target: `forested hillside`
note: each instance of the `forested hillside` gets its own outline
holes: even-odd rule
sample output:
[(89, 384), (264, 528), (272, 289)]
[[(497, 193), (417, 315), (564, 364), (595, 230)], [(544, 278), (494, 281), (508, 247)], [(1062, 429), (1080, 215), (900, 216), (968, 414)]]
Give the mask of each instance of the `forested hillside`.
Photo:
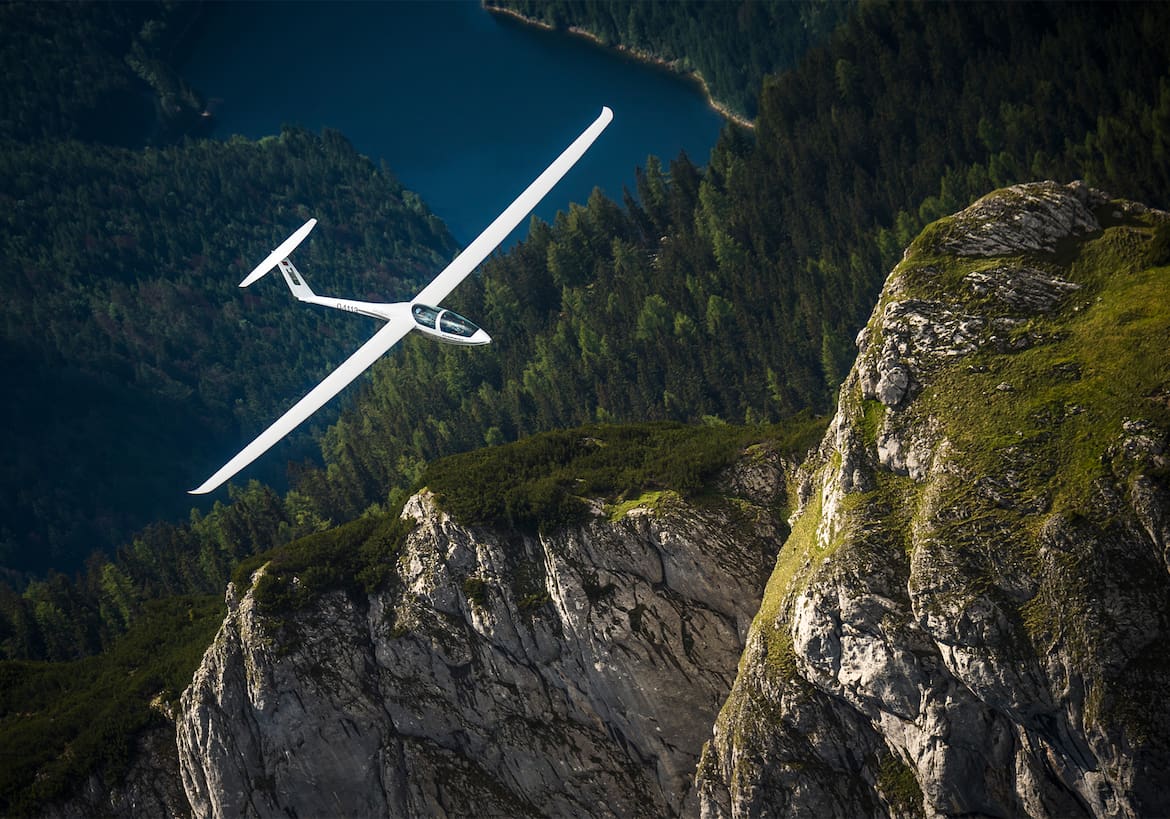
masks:
[[(359, 401), (323, 436), (324, 469), (301, 468), (285, 497), (255, 483), (186, 525), (158, 524), (124, 540), (117, 556), (93, 558), (78, 581), (52, 574), (16, 591), (0, 584), (0, 644), (6, 657), (69, 658), (107, 647), (156, 597), (219, 591), (235, 566), (248, 556), (369, 513), (390, 511), (436, 457), (587, 422), (660, 419), (713, 424), (782, 420), (804, 409), (828, 410), (854, 355), (853, 340), (891, 266), (923, 224), (998, 186), (1033, 178), (1084, 179), (1122, 196), (1166, 207), (1170, 117), (1170, 5), (866, 4), (794, 69), (765, 81), (755, 131), (729, 127), (710, 157), (647, 160), (621, 204), (597, 195), (548, 224), (534, 222), (529, 239), (486, 265), (450, 302), (488, 328), (497, 343), (471, 352), (411, 340), (377, 366)], [(11, 548), (86, 541), (76, 530), (107, 525), (85, 498), (147, 489), (102, 480), (110, 458), (182, 462), (232, 437), (223, 425), (269, 420), (274, 404), (292, 398), (365, 330), (306, 311), (293, 317), (260, 295), (241, 302), (234, 286), (253, 260), (244, 249), (273, 244), (311, 210), (323, 219), (306, 254), (342, 281), (383, 292), (392, 277), (408, 279), (452, 250), (447, 234), (388, 173), (356, 155), (341, 135), (292, 132), (261, 143), (192, 141), (148, 148), (83, 142), (66, 115), (50, 135), (7, 130), (1, 156), (6, 225), (0, 277), (17, 299), (5, 302), (4, 357), (16, 381), (5, 407), (4, 538)], [(30, 489), (56, 440), (74, 466)], [(119, 423), (107, 451), (94, 442), (94, 424)], [(12, 521), (44, 521), (39, 541)], [(330, 333), (334, 347), (313, 353)], [(312, 542), (326, 554), (329, 534)]]
[(683, 3), (664, 0), (524, 0), (486, 0), (487, 8), (503, 10), (557, 29), (571, 28), (588, 34), (605, 46), (623, 48), (671, 65), (672, 69), (701, 76), (715, 104), (736, 117), (752, 120), (757, 116), (759, 93), (764, 77), (792, 68), (809, 47), (822, 41), (852, 11), (852, 2), (823, 2), (819, 0), (758, 0), (735, 3), (716, 0), (693, 0)]
[(148, 139), (158, 141), (204, 129), (202, 99), (176, 72), (175, 55), (184, 34), (199, 16), (198, 4), (164, 5), (158, 2), (61, 4), (11, 1), (0, 6), (0, 66), (6, 79), (1, 91), (4, 103), (0, 111), (0, 138), (27, 141), (74, 138), (88, 142), (136, 146)]
[[(110, 550), (153, 519), (185, 514), (184, 493), (239, 439), (239, 428), (253, 429), (350, 351), (368, 327), (317, 311), (286, 312), (286, 302), (261, 288), (241, 299), (236, 286), (263, 248), (271, 247), (312, 212), (322, 221), (304, 255), (358, 293), (405, 291), (449, 257), (455, 247), (445, 228), (386, 170), (357, 154), (340, 134), (293, 131), (260, 142), (192, 140), (167, 145), (159, 133), (176, 125), (167, 117), (124, 118), (124, 108), (151, 99), (135, 70), (148, 60), (139, 42), (167, 26), (149, 15), (176, 13), (149, 5), (112, 6), (108, 21), (90, 5), (29, 5), (4, 5), (4, 56), (21, 82), (6, 82), (0, 163), (0, 277), (4, 290), (0, 359), (6, 371), (6, 399), (0, 407), (0, 440), (9, 464), (0, 474), (0, 567), (22, 570), (73, 569), (94, 549)], [(102, 144), (96, 123), (117, 123), (120, 144)], [(92, 78), (62, 88), (51, 81), (66, 76)], [(156, 101), (160, 111), (172, 111), (171, 97), (162, 92)], [(304, 436), (285, 453), (311, 453)], [(262, 474), (280, 481), (281, 466)]]
[[(497, 344), (473, 352), (409, 342), (377, 366), (360, 403), (324, 435), (325, 470), (302, 470), (286, 514), (292, 528), (341, 522), (406, 491), (434, 457), (550, 429), (597, 421), (659, 419), (743, 422), (778, 420), (802, 409), (826, 410), (853, 355), (852, 341), (884, 275), (919, 226), (996, 186), (1034, 177), (1083, 178), (1123, 195), (1159, 204), (1167, 188), (1166, 127), (1170, 114), (1165, 6), (929, 5), (866, 7), (796, 69), (766, 83), (756, 132), (728, 128), (705, 170), (683, 156), (664, 167), (652, 157), (621, 206), (598, 195), (548, 225), (536, 222), (527, 241), (487, 265), (451, 302), (490, 328)], [(157, 436), (188, 434), (196, 398), (206, 407), (204, 435), (225, 419), (261, 421), (253, 408), (291, 397), (349, 343), (339, 328), (335, 347), (313, 359), (317, 339), (335, 331), (318, 312), (266, 318), (264, 299), (237, 304), (233, 278), (208, 277), (207, 270), (245, 270), (241, 249), (274, 242), (287, 225), (265, 227), (274, 209), (294, 225), (307, 199), (325, 218), (308, 252), (349, 283), (359, 276), (361, 258), (394, 259), (388, 228), (416, 238), (440, 234), (407, 193), (400, 212), (379, 212), (394, 197), (377, 195), (393, 181), (354, 155), (340, 136), (292, 133), (259, 145), (204, 143), (126, 154), (67, 143), (12, 147), (51, 174), (54, 161), (82, 178), (68, 183), (74, 200), (93, 196), (107, 210), (70, 208), (28, 174), (25, 186), (55, 210), (39, 229), (59, 231), (63, 241), (15, 244), (23, 293), (39, 275), (64, 287), (63, 332), (45, 334), (63, 347), (38, 351), (55, 365), (27, 378), (70, 384), (66, 352), (104, 362), (99, 377), (129, 398), (98, 413), (133, 426), (134, 442), (144, 441), (137, 406), (180, 419)], [(7, 622), (21, 624), (15, 657), (70, 644), (36, 636), (40, 624), (100, 621), (95, 578), (75, 587), (60, 578), (32, 586)], [(63, 402), (36, 403), (35, 381), (23, 400), (7, 404), (13, 463), (33, 462), (16, 430), (50, 422)], [(136, 539), (135, 589), (181, 591), (180, 582), (154, 582), (144, 567), (171, 550), (180, 530), (164, 527)], [(91, 526), (102, 518), (76, 499), (38, 501), (47, 519)], [(129, 280), (99, 286), (77, 271), (92, 252)], [(71, 452), (78, 486), (97, 473), (82, 448)], [(398, 244), (403, 262), (375, 272), (382, 279), (421, 262), (405, 244)], [(259, 365), (266, 339), (295, 370)], [(230, 561), (240, 545), (219, 541), (201, 548)], [(139, 300), (135, 322), (119, 320), (120, 299)], [(37, 472), (21, 468), (5, 473), (11, 481), (35, 483)], [(6, 325), (12, 335), (33, 332), (13, 311)], [(163, 241), (161, 272), (155, 277), (147, 255)], [(222, 383), (234, 369), (247, 373), (248, 388)], [(164, 324), (150, 317), (169, 303), (174, 317)], [(77, 416), (59, 421), (61, 441), (76, 424)], [(223, 568), (202, 572), (199, 587), (222, 574)], [(67, 498), (55, 476), (50, 498)], [(22, 165), (15, 159), (6, 174), (17, 181)], [(88, 235), (103, 243), (83, 250)]]

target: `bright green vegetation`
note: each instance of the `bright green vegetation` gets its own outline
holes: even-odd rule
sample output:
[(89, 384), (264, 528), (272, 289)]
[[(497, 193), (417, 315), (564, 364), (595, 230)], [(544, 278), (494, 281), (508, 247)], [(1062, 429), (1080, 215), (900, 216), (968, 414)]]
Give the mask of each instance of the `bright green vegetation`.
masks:
[(905, 819), (922, 815), (923, 795), (914, 770), (901, 759), (893, 754), (887, 752), (879, 754), (878, 764), (877, 787), (893, 810), (893, 815)]
[(877, 439), (886, 411), (885, 405), (875, 399), (863, 399), (862, 404), (863, 414), (861, 420), (860, 428), (865, 442), (868, 446), (876, 446)]
[[(1064, 275), (1084, 288), (1067, 297), (1065, 308), (1051, 315), (1033, 319), (1015, 333), (1041, 340), (1014, 354), (983, 354), (963, 364), (986, 367), (984, 372), (971, 372), (966, 366), (953, 368), (937, 381), (938, 401), (923, 407), (923, 411), (944, 409), (949, 420), (947, 433), (976, 475), (1002, 468), (1005, 449), (1020, 453), (1023, 495), (1044, 493), (1045, 506), (1055, 513), (1074, 515), (1084, 512), (1094, 479), (1113, 475), (1118, 467), (1105, 456), (1111, 445), (1120, 439), (1124, 420), (1153, 420), (1164, 426), (1170, 417), (1163, 397), (1170, 386), (1170, 362), (1165, 341), (1170, 335), (1170, 276), (1167, 269), (1146, 267), (1143, 247), (1153, 233), (1151, 225), (1114, 226), (1083, 246)], [(1010, 391), (996, 389), (1003, 382), (1015, 388)]]
[(610, 520), (614, 522), (622, 519), (634, 509), (644, 508), (656, 511), (678, 499), (678, 494), (667, 490), (652, 490), (644, 492), (638, 496), (619, 501), (606, 507), (606, 511)]
[[(996, 566), (972, 558), (970, 570), (993, 581), (1006, 572), (1026, 573), (1044, 579), (1037, 595), (1018, 608), (1020, 626), (1039, 652), (1058, 642), (1095, 674), (1111, 639), (1111, 609), (1122, 604), (1105, 597), (1108, 586), (1123, 583), (1132, 606), (1158, 590), (1149, 583), (1162, 569), (1138, 556), (1111, 554), (1109, 543), (1121, 536), (1114, 518), (1123, 510), (1111, 508), (1101, 487), (1117, 487), (1122, 502), (1128, 502), (1137, 475), (1165, 487), (1170, 483), (1170, 470), (1151, 468), (1145, 458), (1125, 453), (1126, 422), (1160, 431), (1170, 428), (1170, 356), (1165, 340), (1170, 337), (1170, 268), (1149, 266), (1154, 236), (1165, 229), (1148, 216), (1108, 226), (1100, 235), (1066, 251), (1056, 270), (1083, 288), (1067, 297), (1061, 309), (1020, 328), (1035, 342), (1019, 352), (978, 356), (983, 373), (954, 368), (938, 379), (938, 399), (923, 405), (923, 412), (940, 412), (948, 421), (946, 431), (969, 474), (995, 476), (1007, 485), (1010, 503), (991, 504), (970, 485), (947, 486), (948, 503), (977, 509), (976, 519), (938, 528), (940, 537), (973, 538), (981, 532), (1009, 533), (1020, 549), (1001, 555)], [(1148, 697), (1150, 665), (1142, 660), (1123, 670), (1094, 690), (1089, 717), (1095, 720), (1132, 709), (1132, 702)], [(1041, 527), (1055, 515), (1095, 546), (1065, 545), (1058, 557), (1037, 552)], [(1015, 386), (1013, 392), (996, 389), (1001, 382)], [(1126, 723), (1145, 731), (1139, 718)]]
[(46, 801), (70, 795), (91, 773), (100, 772), (107, 785), (117, 784), (132, 758), (136, 733), (150, 726), (167, 724), (155, 708), (175, 706), (225, 614), (221, 595), (196, 597), (180, 596), (149, 603), (133, 627), (104, 654), (66, 663), (0, 661), (0, 813), (6, 816), (37, 815)]
[(487, 6), (511, 10), (531, 19), (561, 30), (571, 27), (588, 32), (605, 46), (619, 46), (670, 64), (679, 71), (699, 73), (714, 101), (736, 115), (750, 119), (756, 117), (759, 91), (766, 76), (791, 68), (808, 49), (820, 43), (851, 12), (853, 3), (780, 0), (759, 0), (749, 3), (711, 2), (678, 2), (670, 0), (550, 0), (490, 0)]
[(669, 490), (691, 498), (711, 489), (711, 481), (750, 445), (764, 440), (773, 442), (779, 451), (801, 457), (824, 432), (823, 418), (765, 427), (693, 426), (671, 423), (591, 426), (536, 435), (522, 441), (442, 459), (427, 466), (423, 482), (435, 493), (442, 507), (463, 522), (543, 533), (584, 521), (590, 513), (584, 498), (612, 499), (618, 506), (634, 498), (644, 503), (647, 490)]

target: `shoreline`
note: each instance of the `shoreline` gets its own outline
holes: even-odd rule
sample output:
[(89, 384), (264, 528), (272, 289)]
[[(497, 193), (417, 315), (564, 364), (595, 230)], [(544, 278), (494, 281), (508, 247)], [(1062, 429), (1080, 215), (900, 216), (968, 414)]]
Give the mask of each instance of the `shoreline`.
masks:
[[(569, 26), (564, 32), (586, 39), (601, 48), (614, 50), (630, 58), (659, 67), (683, 78), (698, 84), (709, 107), (727, 120), (750, 130), (754, 130), (755, 122), (732, 111), (713, 97), (706, 79), (698, 71), (681, 69), (676, 61), (670, 61), (651, 53), (620, 44), (613, 46), (605, 45), (595, 33), (578, 26)], [(556, 27), (537, 19), (528, 17), (515, 10), (492, 5), (486, 0), (482, 0), (482, 6), (490, 13), (507, 16), (524, 24), (536, 27), (546, 31), (557, 31)]]

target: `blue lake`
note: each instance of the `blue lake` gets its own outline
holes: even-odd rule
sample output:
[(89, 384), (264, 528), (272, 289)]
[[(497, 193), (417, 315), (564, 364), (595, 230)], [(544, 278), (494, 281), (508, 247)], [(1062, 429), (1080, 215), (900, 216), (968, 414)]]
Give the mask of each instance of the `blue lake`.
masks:
[[(708, 106), (697, 85), (659, 68), (627, 59), (576, 36), (542, 30), (486, 11), (474, 0), (438, 2), (212, 3), (194, 45), (183, 75), (211, 101), (219, 138), (239, 134), (252, 138), (278, 133), (283, 124), (294, 124), (319, 132), (324, 126), (342, 131), (361, 153), (385, 163), (443, 219), (461, 244), (469, 243), (608, 104), (615, 112), (614, 121), (586, 156), (535, 211), (547, 221), (571, 202), (585, 202), (595, 185), (619, 202), (624, 188), (634, 189), (634, 170), (654, 154), (667, 162), (683, 151), (697, 164), (705, 165), (724, 120)], [(527, 222), (511, 238), (512, 242), (527, 231)]]

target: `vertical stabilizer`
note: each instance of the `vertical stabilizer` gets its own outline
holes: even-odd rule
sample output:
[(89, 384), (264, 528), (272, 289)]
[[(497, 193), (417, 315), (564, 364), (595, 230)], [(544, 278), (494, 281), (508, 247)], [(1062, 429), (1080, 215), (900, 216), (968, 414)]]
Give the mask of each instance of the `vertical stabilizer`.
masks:
[(313, 301), (317, 299), (316, 295), (307, 284), (290, 260), (286, 258), (278, 262), (281, 272), (289, 288), (295, 297), (302, 301)]

